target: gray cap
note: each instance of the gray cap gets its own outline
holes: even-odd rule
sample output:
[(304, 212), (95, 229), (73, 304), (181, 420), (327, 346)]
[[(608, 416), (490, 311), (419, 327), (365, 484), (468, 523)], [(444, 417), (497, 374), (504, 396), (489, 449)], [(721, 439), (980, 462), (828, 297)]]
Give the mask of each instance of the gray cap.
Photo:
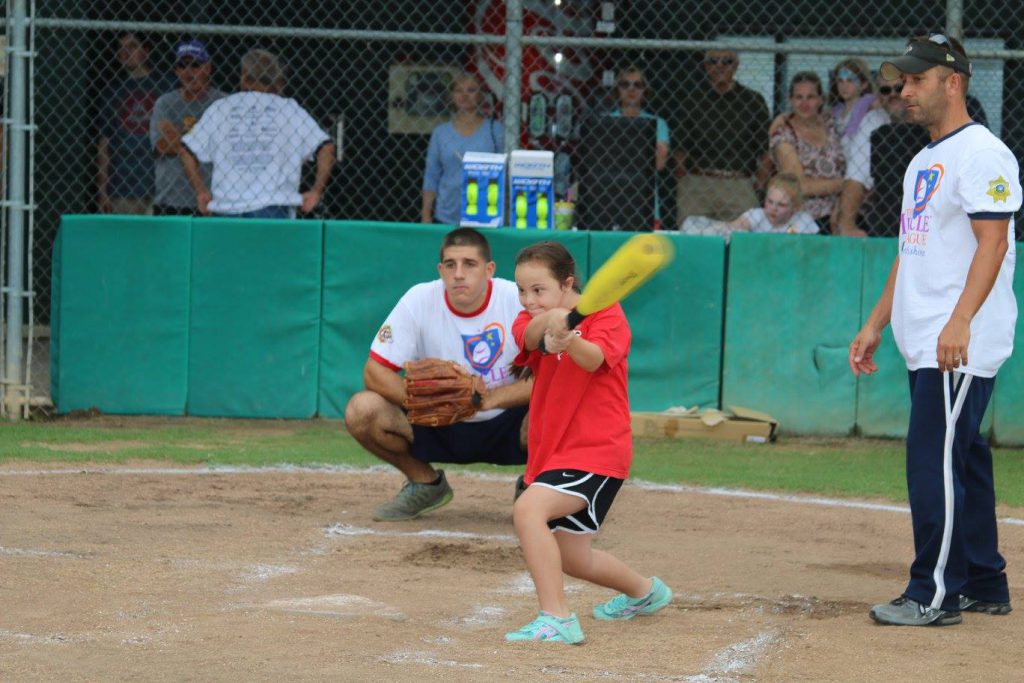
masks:
[(963, 55), (956, 51), (944, 36), (934, 36), (927, 39), (915, 39), (909, 43), (903, 56), (883, 62), (880, 68), (880, 73), (883, 78), (891, 80), (899, 79), (902, 74), (918, 74), (936, 66), (946, 66), (969, 77), (972, 73), (972, 66), (969, 60)]

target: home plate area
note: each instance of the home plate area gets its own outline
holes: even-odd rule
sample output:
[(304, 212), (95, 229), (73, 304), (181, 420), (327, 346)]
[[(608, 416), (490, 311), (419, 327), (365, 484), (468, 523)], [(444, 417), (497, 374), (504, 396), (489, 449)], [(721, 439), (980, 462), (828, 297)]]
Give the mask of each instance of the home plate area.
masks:
[[(936, 629), (880, 627), (869, 621), (867, 609), (900, 593), (911, 556), (910, 519), (902, 506), (678, 487), (627, 485), (621, 491), (595, 543), (647, 574), (660, 576), (675, 592), (674, 602), (656, 615), (620, 623), (597, 621), (590, 614), (594, 605), (611, 597), (612, 591), (566, 578), (568, 603), (581, 617), (585, 644), (506, 643), (503, 636), (536, 616), (536, 597), (511, 525), (512, 476), (448, 473), (456, 498), (447, 506), (411, 523), (371, 522), (372, 508), (396, 493), (400, 476), (381, 469), (164, 469), (142, 466), (65, 469), (21, 464), (17, 470), (0, 470), (0, 499), (4, 509), (0, 551), (0, 667), (4, 680), (293, 680), (482, 681), (535, 680), (701, 681), (913, 679), (920, 675), (918, 655), (927, 650), (929, 680), (962, 680), (968, 661), (972, 675), (1011, 681), (1019, 674), (1024, 627), (1016, 612), (1004, 618), (969, 613), (961, 626)], [(1023, 605), (1018, 568), (1024, 559), (1024, 527), (1007, 523), (1000, 527), (1014, 601)]]

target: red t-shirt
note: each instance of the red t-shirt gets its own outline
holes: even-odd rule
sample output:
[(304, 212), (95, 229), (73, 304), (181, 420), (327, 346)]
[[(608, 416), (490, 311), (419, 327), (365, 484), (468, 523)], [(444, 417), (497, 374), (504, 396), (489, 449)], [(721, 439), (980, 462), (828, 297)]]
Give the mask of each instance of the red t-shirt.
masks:
[(599, 346), (604, 354), (604, 363), (592, 373), (580, 368), (566, 352), (558, 354), (542, 354), (539, 350), (525, 351), (525, 331), (531, 319), (527, 311), (521, 312), (513, 323), (513, 336), (522, 350), (515, 359), (515, 364), (529, 366), (535, 377), (529, 409), (528, 459), (524, 482), (529, 485), (540, 472), (556, 469), (575, 469), (623, 479), (628, 477), (632, 456), (632, 441), (628, 398), (627, 357), (631, 340), (630, 328), (621, 306), (617, 304), (586, 317), (577, 329), (584, 339)]

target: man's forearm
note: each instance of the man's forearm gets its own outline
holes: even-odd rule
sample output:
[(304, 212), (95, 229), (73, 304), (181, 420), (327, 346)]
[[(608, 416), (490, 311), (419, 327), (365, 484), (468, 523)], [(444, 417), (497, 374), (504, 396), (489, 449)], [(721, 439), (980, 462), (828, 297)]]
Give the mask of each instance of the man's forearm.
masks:
[(311, 190), (318, 194), (322, 194), (325, 188), (335, 161), (335, 147), (333, 143), (326, 143), (320, 149), (317, 154), (317, 161), (316, 174), (314, 184)]
[(373, 359), (368, 359), (365, 365), (363, 376), (365, 389), (377, 393), (394, 405), (402, 406), (406, 397), (404, 380), (401, 375), (390, 368), (382, 365)]
[(503, 409), (529, 404), (533, 383), (533, 378), (509, 384), (497, 387), (486, 393), (481, 409), (485, 410), (492, 409)]
[(870, 315), (865, 323), (866, 326), (870, 326), (879, 333), (890, 323), (894, 295), (895, 285), (899, 264), (898, 256), (894, 261), (887, 279), (885, 287)]
[(180, 145), (179, 157), (183, 166), (185, 174), (194, 191), (198, 195), (208, 191), (203, 180), (201, 175), (198, 161), (192, 153), (184, 145)]

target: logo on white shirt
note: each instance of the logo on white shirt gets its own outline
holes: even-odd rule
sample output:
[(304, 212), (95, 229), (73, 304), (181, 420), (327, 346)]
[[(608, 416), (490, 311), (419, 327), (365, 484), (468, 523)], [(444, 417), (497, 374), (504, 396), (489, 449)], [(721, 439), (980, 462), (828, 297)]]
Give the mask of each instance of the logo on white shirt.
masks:
[(462, 335), (465, 358), (470, 364), (473, 369), (482, 374), (488, 373), (493, 367), (502, 354), (506, 336), (506, 332), (504, 326), (497, 322), (491, 322), (480, 333), (471, 335)]

